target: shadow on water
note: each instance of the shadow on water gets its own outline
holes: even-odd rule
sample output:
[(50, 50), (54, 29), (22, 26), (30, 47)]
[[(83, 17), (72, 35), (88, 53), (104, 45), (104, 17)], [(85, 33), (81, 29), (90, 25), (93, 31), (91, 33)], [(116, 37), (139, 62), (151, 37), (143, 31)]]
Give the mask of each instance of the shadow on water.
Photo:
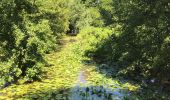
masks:
[[(122, 80), (122, 82), (126, 80), (121, 78), (122, 77), (118, 77), (114, 76), (117, 74), (114, 74), (118, 72), (117, 71), (116, 66), (115, 68), (113, 67), (117, 65), (115, 65), (111, 67), (106, 63), (99, 63), (93, 60), (84, 60), (81, 62), (85, 65), (95, 66), (97, 71), (105, 76), (113, 79), (118, 78), (120, 79), (118, 80)], [(126, 81), (128, 81), (127, 79)]]
[[(103, 61), (100, 62), (100, 60), (92, 58), (93, 59), (84, 60), (81, 62), (85, 65), (95, 66), (97, 71), (105, 76), (114, 80), (115, 79), (120, 80), (118, 81), (122, 84), (127, 83), (134, 84), (132, 85), (137, 84), (141, 87), (134, 91), (128, 92), (129, 91), (125, 89), (121, 89), (120, 86), (119, 86), (113, 90), (112, 91), (113, 94), (112, 93), (111, 99), (110, 98), (94, 99), (85, 99), (83, 100), (123, 100), (121, 99), (126, 100), (170, 100), (170, 96), (168, 91), (170, 91), (167, 89), (161, 90), (160, 91), (159, 86), (155, 85), (155, 83), (151, 82), (154, 80), (146, 80), (141, 77), (137, 76), (131, 77), (129, 79), (129, 75), (128, 77), (123, 76), (119, 76), (115, 75), (118, 73), (117, 65), (112, 64), (112, 66), (109, 66), (109, 64)], [(120, 94), (118, 95), (114, 95), (115, 94)]]

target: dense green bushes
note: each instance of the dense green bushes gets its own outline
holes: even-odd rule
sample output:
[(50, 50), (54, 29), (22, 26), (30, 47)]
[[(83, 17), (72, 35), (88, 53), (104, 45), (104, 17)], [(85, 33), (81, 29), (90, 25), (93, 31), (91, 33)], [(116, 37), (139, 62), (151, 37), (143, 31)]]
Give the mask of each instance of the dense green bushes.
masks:
[[(143, 0), (116, 1), (110, 0), (44, 0), (46, 1), (38, 0), (1, 0), (0, 5), (0, 77), (2, 84), (7, 82), (11, 83), (23, 78), (27, 81), (32, 81), (37, 79), (41, 79), (41, 73), (43, 72), (43, 68), (47, 62), (44, 59), (44, 55), (55, 49), (57, 47), (56, 42), (58, 37), (63, 33), (74, 30), (80, 31), (83, 43), (87, 43), (86, 54), (102, 61), (99, 62), (108, 62), (112, 65), (117, 65), (119, 72), (130, 76), (134, 76), (138, 75), (144, 77), (160, 77), (158, 78), (169, 76), (168, 74), (163, 74), (170, 72), (170, 54), (169, 50), (170, 46), (170, 31), (169, 27), (170, 19), (169, 1), (167, 0), (160, 1), (160, 0), (149, 1)], [(74, 29), (68, 29), (72, 27)]]
[(85, 27), (93, 25), (96, 26), (102, 26), (102, 22), (100, 14), (96, 8), (88, 8), (78, 0), (48, 0), (44, 1), (40, 0), (9, 0), (7, 1), (3, 0), (0, 4), (0, 26), (1, 24), (0, 31), (0, 74), (1, 84), (7, 83), (16, 82), (20, 79), (24, 79), (26, 81), (31, 81), (41, 79), (41, 74), (43, 71), (43, 67), (48, 63), (44, 59), (45, 52), (46, 54), (53, 50), (57, 47), (56, 43), (59, 36), (68, 31), (71, 24), (76, 30), (80, 30)]
[(88, 26), (90, 27), (87, 27), (83, 29), (80, 31), (80, 35), (79, 36), (82, 41), (81, 42), (84, 48), (83, 47), (84, 51), (86, 51), (84, 55), (91, 56), (93, 55), (93, 51), (94, 51), (98, 50), (96, 49), (100, 47), (102, 42), (110, 36), (111, 36), (112, 32), (113, 31), (108, 28), (103, 28)]
[(15, 82), (19, 79), (24, 78), (25, 81), (31, 81), (39, 79), (41, 79), (41, 74), (43, 70), (42, 70), (46, 63), (44, 59), (44, 54), (47, 53), (56, 48), (56, 40), (59, 35), (60, 34), (64, 32), (68, 29), (68, 21), (67, 8), (68, 8), (65, 1), (60, 2), (62, 1), (54, 0), (52, 1), (48, 0), (44, 1), (38, 0), (27, 1), (27, 0), (4, 0), (0, 2), (0, 14), (1, 12), (0, 19), (0, 76), (1, 84)]
[(131, 76), (136, 76), (136, 75), (144, 77), (155, 77), (160, 79), (165, 78), (169, 76), (170, 68), (170, 57), (169, 53), (170, 43), (169, 38), (170, 36), (169, 31), (170, 33), (169, 26), (170, 21), (169, 19), (170, 17), (169, 2), (168, 0), (160, 1), (149, 1), (132, 0), (128, 1), (118, 1), (120, 2), (115, 1), (112, 3), (113, 9), (112, 22), (113, 23), (108, 25), (116, 30), (113, 31), (114, 34), (104, 42), (100, 44), (104, 46), (98, 46), (96, 51), (94, 55), (101, 59), (104, 59), (115, 65), (116, 64), (120, 70), (119, 73), (122, 73)]
[(70, 14), (69, 22), (70, 22), (69, 24), (71, 27), (72, 28), (77, 31), (75, 32), (78, 33), (80, 32), (78, 31), (86, 27), (90, 26), (94, 26), (99, 27), (103, 26), (103, 21), (98, 9), (93, 7), (87, 7), (86, 4), (81, 2), (81, 0), (73, 0), (71, 1), (75, 3), (70, 3), (70, 8), (69, 12), (70, 10), (69, 16)]

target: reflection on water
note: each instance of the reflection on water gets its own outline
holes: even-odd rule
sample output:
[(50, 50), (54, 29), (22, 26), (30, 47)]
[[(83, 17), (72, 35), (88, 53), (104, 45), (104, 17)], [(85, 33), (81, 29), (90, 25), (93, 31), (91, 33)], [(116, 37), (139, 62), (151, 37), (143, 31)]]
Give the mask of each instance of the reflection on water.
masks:
[(103, 88), (103, 86), (83, 87), (78, 86), (76, 87), (73, 89), (72, 88), (71, 94), (69, 98), (71, 100), (122, 100), (124, 98), (125, 94), (122, 93), (124, 92), (118, 89), (114, 90), (108, 89)]
[[(82, 71), (79, 73), (77, 86), (72, 89), (71, 90), (69, 96), (69, 100), (122, 100), (128, 93), (118, 88), (114, 89), (109, 89), (105, 87), (101, 86), (86, 86), (86, 82), (87, 83), (85, 78), (84, 71)], [(118, 84), (114, 84), (116, 85)], [(116, 87), (118, 86), (114, 86)]]
[(78, 85), (82, 84), (86, 84), (85, 76), (83, 71), (82, 70), (79, 74), (78, 79)]
[(53, 91), (49, 91), (47, 96), (45, 96), (42, 94), (34, 95), (31, 97), (29, 98), (32, 98), (27, 100), (123, 100), (124, 98), (125, 97), (129, 95), (129, 91), (128, 93), (127, 90), (122, 89), (119, 85), (115, 83), (108, 85), (108, 83), (100, 86), (94, 86), (90, 84), (87, 84), (86, 76), (84, 71), (81, 71), (78, 77), (76, 86), (72, 87), (73, 88), (69, 88)]

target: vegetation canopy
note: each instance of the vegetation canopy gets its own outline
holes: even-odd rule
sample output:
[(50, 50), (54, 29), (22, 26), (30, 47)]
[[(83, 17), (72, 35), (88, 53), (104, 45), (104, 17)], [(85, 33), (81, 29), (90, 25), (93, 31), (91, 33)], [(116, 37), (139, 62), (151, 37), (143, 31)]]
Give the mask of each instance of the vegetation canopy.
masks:
[[(11, 99), (37, 99), (44, 100), (42, 99), (87, 100), (113, 100), (117, 99), (130, 100), (163, 100), (169, 99), (170, 83), (170, 0), (0, 0), (0, 89), (0, 98), (8, 100)], [(35, 90), (33, 93), (31, 89)], [(14, 90), (16, 92), (10, 92)]]

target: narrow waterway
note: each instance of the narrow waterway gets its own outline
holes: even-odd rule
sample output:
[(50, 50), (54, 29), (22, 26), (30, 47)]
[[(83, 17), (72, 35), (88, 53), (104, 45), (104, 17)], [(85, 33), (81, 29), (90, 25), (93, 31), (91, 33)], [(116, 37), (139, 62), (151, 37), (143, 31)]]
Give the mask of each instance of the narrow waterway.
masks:
[(85, 86), (86, 82), (85, 75), (84, 76), (85, 72), (84, 71), (80, 71), (78, 77), (78, 81), (77, 85), (80, 86), (82, 84), (84, 84)]
[[(48, 68), (47, 73), (48, 78), (44, 79), (40, 82), (35, 82), (28, 84), (15, 85), (7, 88), (0, 91), (0, 100), (19, 100), (17, 99), (24, 100), (121, 100), (125, 97), (129, 95), (128, 88), (130, 87), (134, 87), (133, 85), (129, 84), (125, 84), (119, 83), (119, 81), (110, 77), (108, 77), (100, 72), (95, 64), (93, 66), (93, 62), (87, 63), (82, 62), (87, 59), (89, 58), (83, 57), (74, 50), (78, 50), (82, 52), (75, 44), (79, 41), (74, 40), (74, 37), (65, 37), (62, 42), (64, 42), (60, 44), (63, 44), (61, 50), (57, 51), (52, 54), (47, 55), (48, 60), (52, 65), (52, 66)], [(12, 91), (14, 90), (15, 92)]]
[(129, 95), (126, 90), (126, 93), (125, 95), (125, 91), (124, 91), (118, 88), (116, 89), (107, 88), (103, 83), (103, 86), (95, 86), (89, 85), (86, 79), (87, 75), (89, 75), (85, 72), (87, 71), (81, 70), (78, 75), (77, 81), (77, 85), (72, 89), (71, 88), (71, 93), (69, 99), (72, 100), (122, 100), (125, 96)]

